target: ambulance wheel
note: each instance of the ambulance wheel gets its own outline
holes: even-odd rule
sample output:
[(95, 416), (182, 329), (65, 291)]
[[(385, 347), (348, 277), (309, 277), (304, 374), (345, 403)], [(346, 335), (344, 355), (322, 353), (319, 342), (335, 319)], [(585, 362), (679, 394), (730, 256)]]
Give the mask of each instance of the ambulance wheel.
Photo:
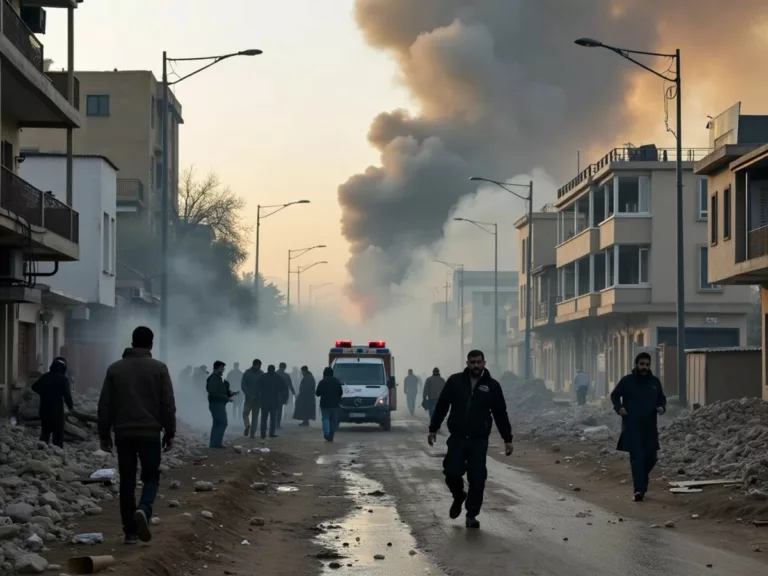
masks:
[(390, 431), (391, 429), (391, 414), (387, 413), (385, 420), (383, 420), (380, 424), (382, 430), (385, 431)]

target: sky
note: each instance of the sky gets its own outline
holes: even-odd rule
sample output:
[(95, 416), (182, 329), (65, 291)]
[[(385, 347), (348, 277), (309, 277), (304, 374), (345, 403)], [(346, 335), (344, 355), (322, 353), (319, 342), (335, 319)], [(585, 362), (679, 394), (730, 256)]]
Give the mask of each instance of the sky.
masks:
[[(163, 49), (172, 58), (215, 55), (256, 47), (264, 51), (262, 56), (228, 60), (178, 85), (175, 91), (183, 106), (185, 123), (181, 128), (181, 167), (193, 166), (201, 173), (212, 169), (237, 193), (247, 200), (246, 220), (255, 227), (256, 207), (307, 198), (312, 204), (292, 207), (261, 222), (261, 272), (281, 285), (287, 274), (287, 250), (322, 244), (329, 246), (294, 261), (297, 265), (326, 259), (330, 264), (316, 267), (302, 275), (302, 293), (306, 302), (309, 284), (334, 283), (322, 292), (338, 292), (345, 281), (348, 245), (341, 234), (337, 187), (352, 174), (378, 161), (378, 154), (365, 139), (373, 117), (383, 109), (412, 106), (406, 91), (396, 83), (395, 64), (390, 57), (367, 46), (353, 19), (353, 0), (230, 0), (224, 4), (207, 0), (85, 0), (75, 14), (75, 67), (80, 70), (149, 69), (160, 79)], [(42, 36), (46, 57), (54, 60), (54, 69), (66, 64), (66, 11), (48, 10), (48, 33)], [(177, 64), (174, 69), (181, 74), (194, 69), (194, 64)], [(254, 269), (253, 246), (246, 270)]]

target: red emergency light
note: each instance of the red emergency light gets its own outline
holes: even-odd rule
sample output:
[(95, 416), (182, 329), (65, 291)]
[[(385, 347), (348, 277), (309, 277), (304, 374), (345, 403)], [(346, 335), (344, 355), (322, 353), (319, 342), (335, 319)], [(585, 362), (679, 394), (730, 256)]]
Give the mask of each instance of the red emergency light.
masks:
[(386, 346), (386, 342), (382, 341), (369, 341), (368, 345), (370, 349), (371, 348), (385, 348)]
[(336, 347), (339, 348), (351, 348), (353, 343), (349, 340), (337, 340), (336, 343)]

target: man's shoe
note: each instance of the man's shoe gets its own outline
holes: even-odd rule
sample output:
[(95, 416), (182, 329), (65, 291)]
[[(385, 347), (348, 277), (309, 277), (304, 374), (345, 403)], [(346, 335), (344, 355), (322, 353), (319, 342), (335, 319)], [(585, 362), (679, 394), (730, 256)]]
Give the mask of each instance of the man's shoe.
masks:
[(244, 432), (244, 436), (249, 436), (250, 432), (250, 426), (246, 426)]
[(126, 534), (124, 538), (124, 545), (136, 545), (138, 542), (138, 536), (134, 534)]
[(633, 501), (636, 502), (642, 502), (644, 499), (644, 494), (640, 492), (636, 492), (633, 497)]
[(471, 529), (478, 529), (480, 528), (480, 524), (476, 517), (471, 516), (467, 516), (465, 526), (466, 524), (466, 528)]
[(463, 504), (466, 500), (467, 496), (466, 492), (463, 492), (461, 496), (455, 497), (451, 506), (449, 510), (449, 516), (452, 520), (458, 518), (461, 514)]
[(141, 509), (137, 509), (134, 514), (134, 516), (137, 528), (137, 533), (138, 537), (141, 542), (150, 542), (152, 538), (149, 522), (149, 519), (145, 511)]

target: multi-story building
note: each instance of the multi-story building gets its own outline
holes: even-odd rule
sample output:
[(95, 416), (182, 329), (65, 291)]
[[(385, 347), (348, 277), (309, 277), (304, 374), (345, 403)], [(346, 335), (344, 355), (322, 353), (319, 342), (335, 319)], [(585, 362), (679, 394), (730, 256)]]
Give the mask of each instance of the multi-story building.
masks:
[[(665, 386), (674, 393), (677, 388), (674, 348), (676, 344), (676, 188), (674, 152), (650, 146), (614, 149), (558, 190), (556, 236), (551, 235), (551, 218), (539, 213), (534, 218), (534, 246), (548, 238), (555, 247), (555, 271), (544, 272), (552, 253), (539, 245), (531, 272), (542, 270), (548, 290), (536, 290), (535, 308), (552, 312), (552, 284), (557, 286), (554, 322), (550, 315), (533, 323), (543, 340), (538, 346), (542, 357), (536, 364), (555, 389), (568, 389), (576, 368), (582, 368), (591, 376), (598, 394), (604, 394), (621, 376), (632, 370), (634, 354), (640, 349), (661, 350), (655, 369), (661, 369)], [(684, 150), (683, 172), (684, 186), (686, 345), (691, 348), (745, 345), (750, 294), (748, 288), (714, 283), (708, 273), (707, 210), (704, 193), (707, 181), (693, 174), (693, 162), (707, 151)], [(540, 219), (544, 219), (544, 234), (535, 232)]]
[(713, 119), (710, 125), (710, 143), (713, 151), (695, 165), (696, 173), (706, 179), (707, 185), (702, 195), (703, 208), (708, 214), (708, 233), (705, 241), (708, 247), (708, 271), (710, 282), (726, 285), (740, 285), (746, 291), (750, 285), (760, 285), (762, 316), (762, 397), (768, 401), (768, 365), (765, 316), (768, 312), (768, 115), (740, 115), (740, 102)]
[[(106, 72), (77, 72), (85, 109), (82, 128), (75, 134), (74, 147), (79, 154), (106, 156), (120, 168), (117, 186), (118, 215), (117, 230), (117, 281), (118, 293), (128, 298), (138, 295), (151, 302), (159, 270), (158, 261), (162, 205), (162, 86), (150, 71), (116, 71)], [(179, 125), (183, 123), (180, 104), (171, 93), (168, 132), (168, 163), (169, 199), (171, 210), (176, 210), (179, 178)], [(22, 150), (32, 152), (63, 152), (66, 143), (58, 131), (39, 129), (23, 131)]]
[[(0, 130), (2, 141), (0, 150), (0, 318), (0, 409), (7, 410), (40, 363), (35, 351), (40, 341), (50, 346), (56, 341), (63, 342), (63, 332), (53, 332), (45, 342), (46, 333), (36, 330), (38, 320), (51, 321), (43, 306), (42, 279), (56, 272), (60, 262), (75, 261), (79, 258), (79, 215), (71, 208), (72, 186), (71, 157), (72, 147), (65, 145), (80, 124), (78, 86), (72, 70), (56, 73), (47, 72), (43, 44), (37, 36), (45, 33), (46, 8), (65, 8), (70, 11), (68, 22), (74, 22), (75, 0), (37, 0), (31, 1), (5, 0), (0, 7)], [(54, 129), (65, 143), (63, 152), (67, 153), (64, 189), (57, 194), (37, 188), (19, 176), (18, 170), (23, 158), (20, 152), (20, 132), (39, 127)], [(68, 62), (74, 58), (74, 40), (70, 28), (67, 38)], [(24, 303), (31, 304), (31, 319), (20, 315), (20, 306)], [(64, 320), (59, 319), (59, 331)]]

